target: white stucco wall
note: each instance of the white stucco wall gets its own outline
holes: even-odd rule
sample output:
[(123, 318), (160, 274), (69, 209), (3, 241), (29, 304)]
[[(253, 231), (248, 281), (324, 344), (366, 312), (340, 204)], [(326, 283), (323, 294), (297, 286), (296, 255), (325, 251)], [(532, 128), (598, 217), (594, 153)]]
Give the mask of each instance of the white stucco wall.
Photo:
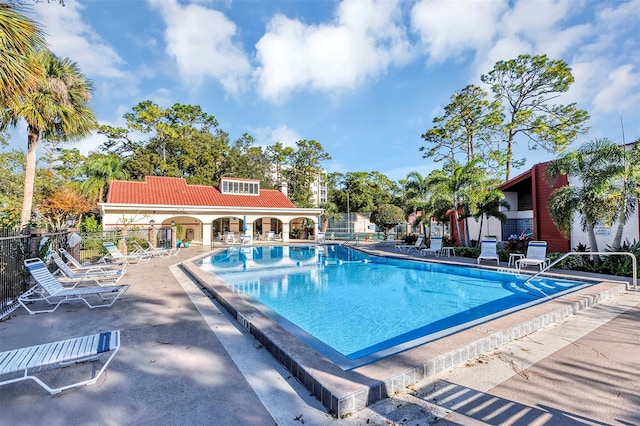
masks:
[(494, 218), (487, 218), (485, 217), (482, 224), (482, 231), (480, 234), (480, 221), (473, 218), (469, 218), (467, 224), (468, 222), (469, 235), (471, 240), (478, 240), (478, 235), (480, 235), (480, 238), (491, 235), (496, 237), (498, 241), (502, 241), (501, 223), (498, 219)]

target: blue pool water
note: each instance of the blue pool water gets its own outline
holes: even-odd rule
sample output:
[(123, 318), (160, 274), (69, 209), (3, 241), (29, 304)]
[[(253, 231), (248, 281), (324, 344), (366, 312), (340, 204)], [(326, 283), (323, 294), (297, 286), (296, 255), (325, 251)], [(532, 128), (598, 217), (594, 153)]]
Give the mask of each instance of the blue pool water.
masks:
[(483, 269), (371, 256), (342, 246), (285, 246), (232, 248), (202, 260), (201, 267), (224, 280), (235, 289), (249, 295), (258, 302), (257, 307), (330, 358), (334, 350), (347, 359), (361, 364), (452, 333), (489, 319), (582, 287), (585, 283), (547, 278), (524, 284), (526, 277)]

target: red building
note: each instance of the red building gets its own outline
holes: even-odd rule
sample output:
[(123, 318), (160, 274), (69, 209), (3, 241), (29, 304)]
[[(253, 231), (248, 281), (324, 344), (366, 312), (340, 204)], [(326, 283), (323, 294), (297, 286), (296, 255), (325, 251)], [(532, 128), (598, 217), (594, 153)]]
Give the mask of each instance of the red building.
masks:
[(505, 212), (508, 218), (507, 223), (502, 226), (502, 239), (506, 240), (510, 235), (515, 234), (519, 235), (528, 228), (533, 234), (533, 239), (547, 241), (549, 252), (570, 252), (570, 240), (562, 236), (559, 230), (552, 220), (547, 206), (551, 193), (556, 189), (569, 184), (566, 176), (560, 176), (550, 185), (545, 174), (548, 162), (535, 164), (531, 169), (503, 183), (498, 188), (504, 192), (506, 201), (511, 205), (511, 210)]

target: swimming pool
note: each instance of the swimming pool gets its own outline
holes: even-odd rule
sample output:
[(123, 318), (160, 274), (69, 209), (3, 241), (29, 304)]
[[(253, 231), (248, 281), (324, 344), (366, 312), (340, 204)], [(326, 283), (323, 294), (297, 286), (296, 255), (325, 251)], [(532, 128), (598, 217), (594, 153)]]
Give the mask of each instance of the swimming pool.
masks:
[(526, 277), (484, 269), (404, 260), (369, 255), (343, 246), (329, 245), (325, 246), (274, 246), (231, 248), (201, 260), (200, 267), (224, 280), (234, 290), (251, 296), (254, 306), (302, 340), (344, 369), (351, 369), (473, 326), (479, 323), (541, 302), (588, 285), (583, 282), (547, 278), (526, 283)]

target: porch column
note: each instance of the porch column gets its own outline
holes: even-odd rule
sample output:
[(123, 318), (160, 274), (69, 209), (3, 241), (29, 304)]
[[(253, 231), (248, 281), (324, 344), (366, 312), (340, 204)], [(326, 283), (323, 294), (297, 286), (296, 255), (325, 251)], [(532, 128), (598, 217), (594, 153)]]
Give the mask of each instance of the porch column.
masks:
[(283, 222), (282, 225), (282, 241), (284, 242), (288, 242), (289, 240), (290, 226), (289, 222)]
[(202, 229), (202, 244), (203, 246), (207, 246), (211, 244), (212, 234), (212, 224), (210, 221), (209, 223), (203, 222)]

